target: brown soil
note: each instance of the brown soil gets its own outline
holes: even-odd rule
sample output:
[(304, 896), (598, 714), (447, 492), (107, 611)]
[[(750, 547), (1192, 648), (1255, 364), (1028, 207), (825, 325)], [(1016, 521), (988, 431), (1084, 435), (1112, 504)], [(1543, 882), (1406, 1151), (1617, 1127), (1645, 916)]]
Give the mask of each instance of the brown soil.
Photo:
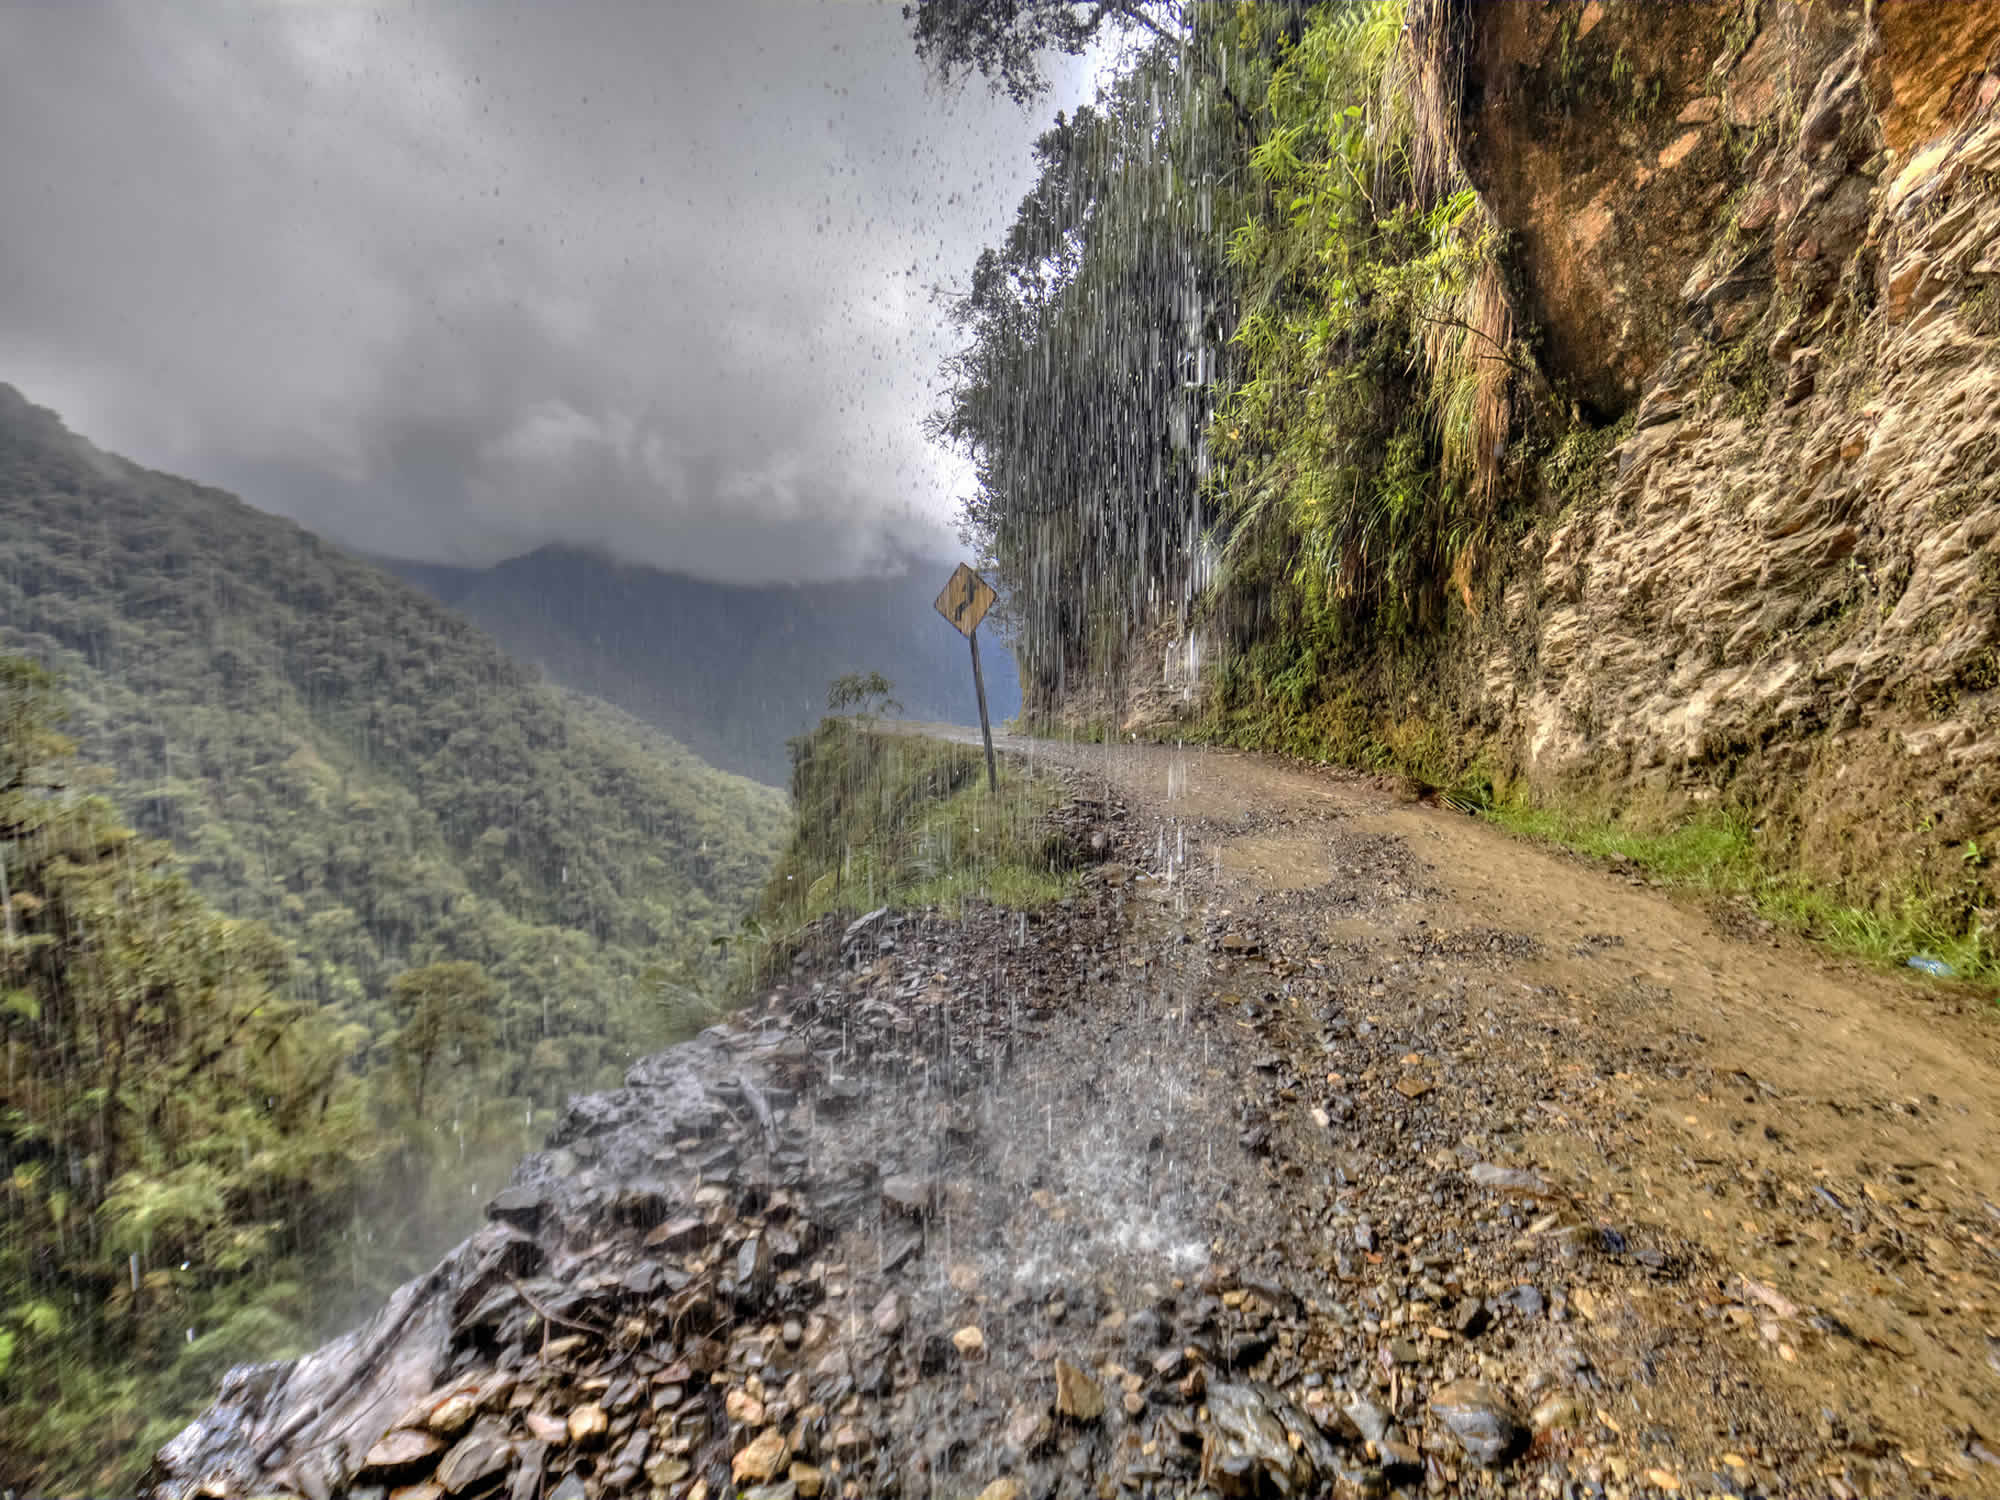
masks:
[[(1644, 1426), (1674, 1430), (1683, 1452), (1715, 1447), (1736, 1414), (1720, 1408), (1714, 1367), (1766, 1403), (1767, 1442), (1811, 1449), (1828, 1481), (1881, 1492), (2000, 1493), (2000, 1470), (1977, 1455), (2000, 1442), (2000, 1014), (1983, 992), (1837, 963), (1797, 940), (1730, 935), (1714, 915), (1669, 897), (1634, 876), (1533, 846), (1454, 812), (1398, 804), (1364, 778), (1308, 771), (1242, 753), (1015, 741), (1009, 748), (1091, 770), (1162, 825), (1162, 847), (1182, 847), (1210, 911), (1259, 921), (1263, 961), (1280, 969), (1338, 954), (1349, 974), (1375, 973), (1359, 997), (1380, 1026), (1423, 1026), (1446, 995), (1475, 1034), (1444, 1066), (1437, 1096), (1492, 1096), (1504, 1120), (1466, 1119), (1476, 1145), (1559, 1180), (1585, 1215), (1666, 1248), (1683, 1275), (1637, 1279), (1596, 1296), (1589, 1332), (1608, 1345), (1599, 1366), (1654, 1362), (1661, 1349), (1684, 1374), (1625, 1391)], [(1476, 965), (1456, 959), (1447, 934), (1489, 934)], [(1408, 856), (1409, 876), (1382, 875), (1385, 842)], [(1362, 1125), (1365, 1144), (1393, 1161), (1397, 1142)], [(1210, 988), (1245, 985), (1222, 973)]]

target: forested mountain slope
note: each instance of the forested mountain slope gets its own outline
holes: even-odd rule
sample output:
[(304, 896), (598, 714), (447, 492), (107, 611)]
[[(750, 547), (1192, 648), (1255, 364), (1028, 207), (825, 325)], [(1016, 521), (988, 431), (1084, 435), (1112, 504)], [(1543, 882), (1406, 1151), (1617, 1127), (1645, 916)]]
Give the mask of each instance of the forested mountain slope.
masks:
[[(931, 606), (953, 564), (921, 559), (901, 576), (816, 584), (735, 586), (613, 561), (580, 551), (552, 546), (483, 570), (394, 561), (383, 564), (491, 633), (517, 659), (542, 667), (554, 680), (611, 702), (667, 732), (712, 763), (781, 786), (789, 773), (785, 742), (812, 727), (823, 710), (826, 683), (849, 672), (880, 671), (893, 683), (907, 714), (918, 719), (970, 723), (975, 712), (966, 647)], [(1021, 703), (1015, 663), (991, 626), (983, 634), (983, 668), (994, 718), (1013, 717)]]
[(498, 1020), (511, 1064), (497, 1092), (549, 1101), (666, 1027), (671, 961), (738, 917), (772, 861), (784, 813), (777, 793), (707, 766), (679, 746), (608, 708), (558, 693), (453, 615), (382, 571), (228, 495), (100, 453), (7, 386), (0, 390), (0, 650), (31, 656), (62, 673), (83, 753), (116, 769), (127, 813), (140, 831), (172, 841), (197, 888), (232, 915), (262, 919), (299, 950), (294, 984), (379, 1038), (390, 1028), (385, 986), (403, 968), (445, 959), (480, 963), (500, 988)]

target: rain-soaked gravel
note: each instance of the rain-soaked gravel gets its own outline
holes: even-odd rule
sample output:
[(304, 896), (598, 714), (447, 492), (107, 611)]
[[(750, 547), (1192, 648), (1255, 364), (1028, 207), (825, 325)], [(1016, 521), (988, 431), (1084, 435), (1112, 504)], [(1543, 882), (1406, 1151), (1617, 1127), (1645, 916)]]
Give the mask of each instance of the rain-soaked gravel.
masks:
[[(1765, 1057), (1721, 1074), (1657, 976), (1607, 973), (1601, 997), (1563, 989), (1551, 967), (1617, 959), (1636, 931), (1515, 929), (1450, 894), (1407, 828), (1385, 828), (1365, 788), (1334, 795), (1233, 773), (1192, 787), (1174, 757), (1036, 749), (1073, 795), (1060, 816), (1101, 856), (1074, 899), (1040, 912), (877, 913), (818, 925), (786, 980), (728, 1025), (634, 1067), (625, 1089), (581, 1099), (490, 1209), (491, 1224), (359, 1331), (297, 1364), (236, 1371), (218, 1409), (161, 1455), (155, 1494), (592, 1499), (609, 1495), (1042, 1497), (1981, 1493), (2000, 1479), (2000, 1459), (1967, 1412), (2000, 1412), (1991, 1300), (2000, 1212), (1981, 1230), (1932, 1174), (1884, 1167), (1867, 1183), (1801, 1161), (1789, 1175), (1718, 1145), (1659, 1144), (1638, 1088), (1680, 1086), (1765, 1107), (1760, 1151), (1797, 1127)], [(1686, 1194), (1706, 1176), (1740, 1176), (1743, 1214), (1799, 1220), (1786, 1244), (1889, 1266), (1899, 1297), (1952, 1326), (1961, 1364), (1891, 1345), (1857, 1309), (1806, 1304), (1786, 1262), (1729, 1254)]]

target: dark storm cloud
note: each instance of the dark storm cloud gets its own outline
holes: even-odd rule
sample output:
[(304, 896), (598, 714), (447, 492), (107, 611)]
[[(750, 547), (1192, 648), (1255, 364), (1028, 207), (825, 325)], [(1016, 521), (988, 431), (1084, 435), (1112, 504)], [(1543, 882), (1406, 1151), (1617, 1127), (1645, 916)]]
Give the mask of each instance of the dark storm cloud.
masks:
[(28, 1), (0, 11), (0, 199), (0, 375), (104, 446), (210, 481), (364, 550), (456, 561), (485, 561), (553, 540), (599, 545), (636, 559), (734, 579), (841, 574), (946, 542), (961, 469), (926, 445), (919, 426), (946, 342), (928, 288), (959, 278), (1013, 212), (1039, 122), (976, 89), (951, 98), (925, 86), (895, 5), (855, 0), (632, 0), (629, 4), (407, 5)]

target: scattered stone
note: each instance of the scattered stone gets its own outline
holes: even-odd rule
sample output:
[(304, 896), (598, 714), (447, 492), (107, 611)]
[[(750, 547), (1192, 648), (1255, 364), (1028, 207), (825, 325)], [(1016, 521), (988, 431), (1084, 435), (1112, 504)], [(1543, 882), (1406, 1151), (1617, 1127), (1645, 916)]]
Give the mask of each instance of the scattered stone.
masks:
[(739, 1483), (768, 1484), (787, 1466), (791, 1456), (790, 1446), (782, 1432), (774, 1427), (767, 1429), (734, 1456), (731, 1465), (732, 1477)]
[(456, 1437), (470, 1425), (477, 1411), (478, 1395), (476, 1391), (459, 1391), (451, 1394), (432, 1408), (424, 1424), (430, 1431), (448, 1439)]
[(1073, 1422), (1085, 1424), (1097, 1421), (1103, 1414), (1105, 1403), (1102, 1391), (1095, 1379), (1083, 1369), (1062, 1358), (1057, 1358), (1054, 1365), (1057, 1389), (1056, 1410), (1059, 1415)]
[(881, 1188), (881, 1196), (884, 1209), (888, 1212), (912, 1218), (922, 1218), (931, 1211), (935, 1200), (933, 1184), (926, 1179), (911, 1173), (884, 1177)]
[(683, 1457), (667, 1452), (660, 1452), (652, 1455), (644, 1465), (644, 1472), (650, 1484), (660, 1488), (669, 1488), (682, 1482), (692, 1470), (692, 1465)]
[(885, 1231), (880, 1252), (880, 1265), (884, 1274), (891, 1274), (901, 1269), (919, 1256), (924, 1249), (924, 1235), (921, 1227), (909, 1223), (899, 1230), (894, 1228)]
[(412, 1478), (429, 1469), (446, 1447), (444, 1441), (431, 1432), (412, 1429), (399, 1429), (386, 1434), (368, 1450), (356, 1479), (362, 1482), (389, 1482), (399, 1479)]
[(855, 1459), (871, 1450), (875, 1444), (872, 1435), (852, 1422), (846, 1422), (837, 1427), (832, 1435), (831, 1442), (835, 1454), (844, 1459)]
[(549, 1202), (548, 1195), (539, 1188), (523, 1185), (509, 1186), (488, 1203), (486, 1212), (489, 1219), (508, 1223), (532, 1233), (539, 1225)]
[(1508, 1395), (1497, 1387), (1479, 1380), (1458, 1380), (1434, 1390), (1428, 1405), (1474, 1461), (1487, 1466), (1497, 1466), (1513, 1454), (1528, 1437), (1527, 1429)]
[(643, 1300), (659, 1294), (667, 1285), (666, 1271), (656, 1262), (648, 1260), (640, 1262), (626, 1270), (619, 1279), (619, 1286), (634, 1299)]
[(479, 1490), (500, 1477), (512, 1465), (516, 1450), (501, 1426), (490, 1421), (480, 1424), (449, 1453), (438, 1467), (436, 1480), (446, 1493), (454, 1495)]
[(567, 1416), (567, 1434), (570, 1441), (580, 1447), (592, 1446), (602, 1442), (608, 1434), (609, 1420), (604, 1407), (591, 1402), (573, 1409)]
[(643, 1242), (646, 1247), (665, 1249), (671, 1251), (685, 1251), (699, 1248), (707, 1239), (707, 1224), (700, 1217), (684, 1217), (659, 1225), (645, 1236)]
[(1033, 1456), (1047, 1447), (1054, 1438), (1054, 1429), (1046, 1405), (1017, 1405), (1009, 1414), (1003, 1433), (1005, 1443), (1025, 1456)]
[(1560, 1390), (1538, 1403), (1531, 1414), (1530, 1421), (1533, 1430), (1538, 1433), (1554, 1429), (1582, 1426), (1591, 1419), (1591, 1411), (1587, 1403), (1574, 1393)]
[(544, 1443), (561, 1444), (569, 1441), (569, 1429), (564, 1421), (539, 1410), (530, 1409), (523, 1414), (522, 1420), (533, 1438)]
[(1468, 1179), (1475, 1185), (1490, 1191), (1525, 1194), (1538, 1197), (1553, 1197), (1553, 1190), (1539, 1174), (1525, 1169), (1501, 1167), (1487, 1162), (1481, 1162), (1472, 1166), (1467, 1173)]
[(993, 1481), (979, 1492), (977, 1500), (1025, 1500), (1027, 1490), (1020, 1480), (1011, 1476), (1006, 1476)]
[(970, 1360), (977, 1359), (984, 1355), (985, 1342), (982, 1330), (975, 1326), (968, 1325), (957, 1330), (951, 1337), (952, 1344), (963, 1358)]
[(1316, 1426), (1275, 1390), (1258, 1384), (1216, 1384), (1207, 1395), (1208, 1424), (1203, 1447), (1203, 1475), (1224, 1495), (1249, 1497), (1266, 1493), (1301, 1495), (1309, 1492), (1320, 1473), (1333, 1470), (1338, 1457)]
[(1384, 1441), (1393, 1420), (1389, 1412), (1377, 1404), (1366, 1399), (1358, 1399), (1344, 1408), (1344, 1414), (1366, 1442), (1378, 1444)]

